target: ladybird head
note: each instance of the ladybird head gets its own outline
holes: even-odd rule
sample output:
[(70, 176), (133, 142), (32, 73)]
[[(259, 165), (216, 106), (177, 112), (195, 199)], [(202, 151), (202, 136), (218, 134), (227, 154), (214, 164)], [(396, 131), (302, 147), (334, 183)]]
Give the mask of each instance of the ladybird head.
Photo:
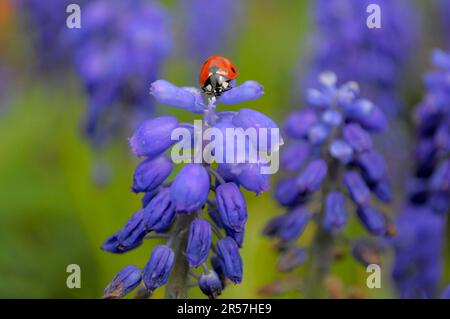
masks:
[(208, 77), (202, 88), (203, 92), (208, 95), (216, 96), (217, 97), (221, 95), (223, 93), (231, 89), (232, 87), (230, 83), (230, 79), (225, 76), (218, 73), (213, 73), (212, 75)]

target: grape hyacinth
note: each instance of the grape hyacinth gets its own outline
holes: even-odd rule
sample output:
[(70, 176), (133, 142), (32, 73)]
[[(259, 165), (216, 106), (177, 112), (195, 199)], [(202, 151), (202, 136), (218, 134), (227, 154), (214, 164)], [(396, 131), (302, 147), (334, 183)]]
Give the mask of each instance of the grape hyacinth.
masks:
[(424, 79), (425, 85), (427, 92), (426, 96), (418, 106), (415, 113), (415, 120), (417, 124), (418, 138), (415, 154), (415, 172), (411, 187), (410, 198), (413, 203), (418, 204), (426, 204), (438, 214), (443, 214), (449, 211), (450, 205), (450, 159), (449, 155), (450, 151), (450, 86), (449, 82), (450, 74), (450, 52), (445, 52), (440, 50), (436, 50), (432, 53), (431, 62), (436, 69), (427, 73)]
[(81, 6), (87, 1), (83, 0), (49, 0), (45, 1), (35, 0), (17, 0), (18, 7), (23, 8), (29, 23), (28, 27), (35, 38), (34, 44), (38, 53), (38, 65), (42, 71), (54, 70), (65, 67), (70, 57), (70, 49), (64, 39), (67, 30), (66, 21), (69, 14), (66, 11), (67, 6), (73, 3)]
[[(355, 81), (359, 84), (366, 97), (380, 107), (389, 121), (389, 125), (382, 135), (374, 139), (378, 149), (385, 158), (388, 164), (388, 171), (393, 183), (393, 190), (401, 189), (403, 180), (408, 176), (408, 172), (402, 164), (408, 160), (406, 153), (401, 151), (410, 142), (404, 119), (406, 115), (406, 108), (400, 92), (405, 83), (416, 77), (407, 75), (413, 71), (412, 58), (418, 49), (420, 29), (418, 25), (420, 21), (414, 1), (402, 0), (321, 0), (313, 2), (313, 14), (316, 30), (311, 36), (311, 51), (301, 81), (301, 88), (317, 86), (317, 76), (323, 70), (334, 71), (342, 82)], [(366, 12), (370, 5), (378, 5), (379, 9), (381, 28), (369, 28), (367, 23), (371, 21), (372, 11)], [(396, 136), (395, 140), (387, 136)]]
[[(286, 208), (286, 214), (271, 219), (264, 230), (264, 235), (278, 239), (276, 247), (282, 254), (277, 268), (284, 273), (292, 270), (309, 260), (310, 262), (306, 279), (305, 292), (308, 297), (321, 297), (322, 282), (329, 272), (334, 252), (334, 244), (342, 239), (342, 232), (354, 212), (362, 225), (368, 233), (381, 238), (392, 235), (394, 230), (390, 219), (371, 201), (372, 194), (382, 202), (390, 202), (392, 197), (383, 157), (377, 152), (372, 142), (372, 136), (386, 128), (386, 120), (380, 108), (368, 100), (358, 97), (359, 89), (356, 82), (348, 82), (338, 87), (336, 74), (324, 71), (319, 78), (320, 88), (307, 90), (307, 98), (308, 106), (293, 113), (288, 117), (284, 125), (284, 132), (292, 140), (281, 155), (281, 164), (289, 175), (278, 183), (275, 190), (275, 197), (279, 204)], [(375, 250), (371, 244), (366, 244), (358, 239), (353, 242), (353, 249), (356, 259), (365, 262)], [(296, 241), (301, 237), (308, 225), (314, 223), (317, 228), (310, 248), (300, 247)]]
[(415, 153), (414, 172), (410, 182), (406, 207), (399, 216), (398, 221), (399, 236), (394, 242), (396, 253), (396, 258), (393, 271), (393, 277), (397, 285), (400, 295), (407, 298), (433, 298), (438, 297), (438, 286), (442, 276), (443, 240), (445, 226), (450, 206), (450, 81), (450, 54), (440, 50), (436, 50), (432, 53), (431, 61), (435, 69), (427, 73), (424, 80), (427, 93), (416, 109), (415, 118), (418, 133)]
[[(267, 149), (263, 143), (248, 136), (244, 149), (232, 144), (231, 150), (227, 148), (236, 136), (231, 136), (218, 143), (211, 153), (212, 161), (197, 148), (204, 146), (208, 138), (201, 134), (198, 141), (192, 144), (191, 135), (187, 142), (190, 152), (180, 157), (186, 161), (174, 178), (169, 180), (175, 163), (180, 163), (179, 158), (174, 159), (174, 153), (179, 154), (179, 146), (186, 145), (186, 141), (180, 140), (179, 132), (198, 134), (199, 130), (213, 129), (219, 132), (226, 132), (229, 128), (243, 131), (249, 127), (277, 129), (275, 123), (265, 115), (257, 111), (243, 108), (236, 112), (215, 110), (221, 105), (235, 104), (259, 98), (263, 95), (263, 87), (253, 80), (238, 85), (233, 81), (231, 89), (219, 96), (203, 95), (199, 89), (192, 87), (179, 87), (164, 80), (152, 82), (150, 93), (160, 103), (183, 109), (195, 114), (203, 114), (203, 120), (192, 124), (178, 122), (177, 117), (163, 116), (148, 120), (137, 129), (129, 140), (130, 147), (135, 155), (144, 159), (137, 167), (134, 174), (132, 191), (143, 194), (142, 209), (133, 214), (124, 227), (105, 241), (101, 248), (112, 253), (124, 253), (141, 245), (145, 239), (162, 238), (167, 241), (154, 247), (148, 262), (142, 270), (130, 265), (116, 275), (105, 291), (105, 297), (123, 297), (143, 281), (137, 295), (149, 297), (156, 288), (166, 285), (166, 298), (187, 298), (187, 287), (193, 285), (187, 281), (191, 276), (203, 293), (210, 298), (218, 297), (228, 283), (241, 283), (243, 274), (243, 263), (239, 250), (243, 244), (247, 212), (246, 203), (242, 189), (258, 194), (269, 189), (269, 174), (264, 173), (260, 168), (268, 163), (262, 160), (250, 161), (247, 153), (254, 148), (258, 154), (277, 149), (282, 143), (281, 139), (271, 139), (271, 148)], [(242, 159), (235, 162), (221, 162), (217, 160), (221, 151), (227, 158), (234, 157)], [(171, 149), (172, 161), (165, 153)]]
[(394, 239), (395, 259), (392, 275), (401, 298), (438, 298), (437, 289), (442, 277), (443, 267), (443, 249), (444, 245), (443, 240), (445, 225), (445, 217), (435, 213), (426, 206), (420, 207), (410, 204), (398, 215), (397, 221), (398, 236)]
[[(226, 50), (235, 38), (235, 31), (238, 25), (246, 0), (237, 1), (217, 0), (182, 0), (184, 17), (185, 33), (184, 37), (187, 41), (188, 50), (195, 61), (201, 61), (218, 52), (226, 52)], [(211, 30), (214, 30), (214, 36), (211, 36)]]
[[(159, 75), (161, 67), (171, 50), (172, 45), (167, 13), (161, 5), (156, 1), (137, 0), (133, 1), (108, 0), (94, 0), (82, 7), (82, 29), (70, 30), (66, 35), (74, 49), (74, 65), (86, 91), (88, 99), (88, 111), (85, 119), (84, 132), (93, 144), (100, 144), (108, 140), (115, 134), (129, 127), (133, 129), (141, 123), (141, 119), (152, 114), (152, 104), (147, 97), (148, 87)], [(128, 125), (124, 125), (123, 117), (128, 119)]]
[[(399, 111), (401, 103), (398, 93), (396, 92), (409, 58), (414, 51), (417, 43), (417, 17), (414, 3), (406, 0), (320, 0), (314, 2), (313, 9), (317, 31), (312, 35), (310, 67), (306, 79), (302, 79), (308, 87), (316, 85), (317, 75), (324, 69), (334, 71), (343, 82), (356, 80), (369, 98), (379, 105), (388, 116)], [(369, 29), (366, 22), (369, 15), (365, 9), (371, 4), (379, 5), (381, 10), (381, 28)]]

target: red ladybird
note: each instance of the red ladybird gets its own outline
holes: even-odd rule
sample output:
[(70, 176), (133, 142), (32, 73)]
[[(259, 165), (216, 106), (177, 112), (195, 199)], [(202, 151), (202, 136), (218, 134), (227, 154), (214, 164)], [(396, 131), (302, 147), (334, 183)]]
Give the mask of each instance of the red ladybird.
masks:
[(200, 74), (199, 82), (202, 87), (203, 91), (207, 94), (215, 96), (220, 96), (224, 92), (231, 89), (230, 81), (236, 78), (238, 74), (238, 72), (234, 64), (230, 60), (225, 57), (219, 55), (215, 55), (208, 58), (203, 64), (201, 69)]

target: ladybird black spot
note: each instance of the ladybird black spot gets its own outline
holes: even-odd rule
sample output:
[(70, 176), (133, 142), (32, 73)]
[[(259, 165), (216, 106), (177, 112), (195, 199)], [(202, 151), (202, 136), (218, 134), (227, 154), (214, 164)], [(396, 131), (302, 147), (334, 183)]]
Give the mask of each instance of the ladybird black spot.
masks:
[(234, 67), (232, 67), (231, 70), (233, 73), (236, 73), (236, 71)]

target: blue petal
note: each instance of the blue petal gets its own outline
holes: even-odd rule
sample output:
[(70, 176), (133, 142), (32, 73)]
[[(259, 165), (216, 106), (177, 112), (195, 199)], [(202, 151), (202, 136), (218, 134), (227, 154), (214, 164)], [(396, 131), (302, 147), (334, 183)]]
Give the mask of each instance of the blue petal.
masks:
[(203, 101), (202, 96), (200, 91), (194, 88), (189, 87), (183, 88), (178, 87), (167, 81), (163, 80), (157, 80), (151, 84), (150, 90), (150, 94), (154, 96), (159, 103), (179, 108), (185, 109), (191, 112), (199, 114), (202, 113), (206, 106)]
[(225, 104), (237, 104), (242, 102), (254, 100), (260, 98), (264, 93), (264, 88), (260, 84), (255, 81), (246, 81), (240, 85), (229, 90), (224, 93), (223, 94), (218, 102)]

